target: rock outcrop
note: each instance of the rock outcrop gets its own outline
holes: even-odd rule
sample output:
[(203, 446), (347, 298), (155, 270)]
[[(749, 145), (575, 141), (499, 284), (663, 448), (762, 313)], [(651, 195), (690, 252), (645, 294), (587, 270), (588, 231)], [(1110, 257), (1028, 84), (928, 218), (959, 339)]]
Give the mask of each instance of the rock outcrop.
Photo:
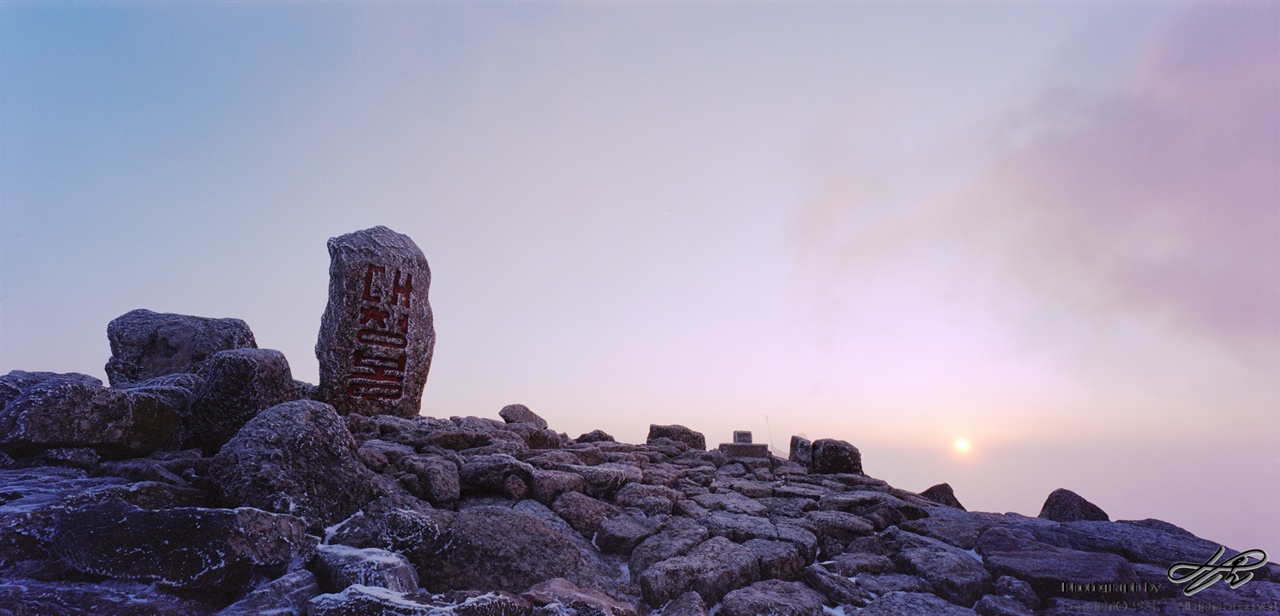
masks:
[(432, 311), (427, 296), (432, 277), (425, 256), (411, 238), (380, 226), (332, 238), (327, 242), (331, 259), (328, 303), (323, 315), (315, 353), (319, 362), (320, 381), (316, 396), (344, 414), (417, 416), (430, 365), (435, 341)]
[(1101, 509), (1066, 489), (1051, 493), (1038, 517), (966, 511), (947, 483), (914, 493), (865, 475), (858, 447), (838, 439), (792, 437), (788, 459), (776, 457), (741, 433), (729, 447), (708, 451), (704, 435), (681, 425), (652, 425), (644, 444), (621, 443), (599, 429), (571, 439), (523, 404), (507, 405), (492, 417), (426, 417), (417, 413), (434, 337), (426, 294), (430, 274), (420, 251), (404, 236), (379, 228), (332, 239), (331, 294), (317, 351), (323, 381), (318, 388), (294, 381), (283, 354), (258, 348), (244, 322), (132, 311), (111, 323), (110, 387), (87, 375), (16, 371), (0, 377), (0, 614), (48, 614), (594, 616), (915, 615), (1046, 615), (1114, 611), (1119, 603), (1142, 608), (1118, 613), (1190, 616), (1228, 605), (1280, 606), (1280, 567), (1245, 560), (1251, 576), (1232, 588), (1225, 581), (1189, 598), (1166, 574), (1170, 564), (1208, 560), (1221, 547), (1162, 520), (1111, 521)]

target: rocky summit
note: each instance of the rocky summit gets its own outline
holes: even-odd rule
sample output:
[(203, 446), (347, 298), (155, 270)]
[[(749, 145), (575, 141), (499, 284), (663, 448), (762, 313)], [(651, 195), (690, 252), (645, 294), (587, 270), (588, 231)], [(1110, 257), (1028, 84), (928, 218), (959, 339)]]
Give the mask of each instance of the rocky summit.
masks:
[(911, 493), (865, 474), (859, 449), (842, 440), (793, 437), (788, 458), (778, 457), (739, 432), (727, 446), (708, 449), (705, 435), (681, 425), (652, 425), (645, 443), (621, 443), (599, 429), (571, 438), (524, 404), (494, 409), (494, 417), (427, 417), (416, 408), (434, 339), (425, 293), (429, 278), (425, 260), (408, 239), (381, 228), (331, 242), (335, 265), (331, 301), (318, 347), (327, 381), (319, 387), (294, 380), (283, 353), (258, 348), (245, 322), (133, 311), (110, 323), (109, 386), (88, 375), (14, 371), (0, 378), (0, 615), (204, 615), (641, 616), (867, 615), (1263, 614), (1280, 612), (1280, 566), (1265, 565), (1187, 596), (1167, 573), (1174, 563), (1205, 563), (1222, 547), (1161, 520), (1114, 521), (1101, 509), (1070, 490), (1054, 490), (1038, 517), (967, 511), (947, 483)]

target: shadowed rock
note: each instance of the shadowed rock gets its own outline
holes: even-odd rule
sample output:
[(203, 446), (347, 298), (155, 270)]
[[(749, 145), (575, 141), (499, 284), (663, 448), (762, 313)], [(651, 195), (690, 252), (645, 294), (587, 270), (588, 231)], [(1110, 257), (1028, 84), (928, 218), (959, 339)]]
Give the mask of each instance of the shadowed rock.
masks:
[(661, 425), (651, 424), (647, 440), (654, 440), (665, 437), (682, 443), (694, 450), (706, 450), (705, 435), (681, 425)]
[(300, 570), (282, 576), (255, 589), (239, 601), (218, 612), (216, 616), (257, 616), (272, 615), (287, 616), (304, 614), (306, 605), (309, 600), (322, 592), (313, 574), (306, 570)]
[(107, 330), (112, 355), (105, 368), (111, 386), (121, 386), (168, 374), (199, 371), (207, 359), (219, 351), (240, 348), (256, 348), (254, 337), (247, 324), (239, 319), (197, 317), (138, 309), (116, 318), (109, 323)]
[(233, 588), (246, 582), (253, 567), (283, 566), (309, 546), (303, 522), (295, 517), (268, 513), (253, 508), (226, 509), (182, 508), (146, 510), (116, 499), (70, 511), (52, 534), (52, 542), (58, 554), (71, 566), (83, 572), (119, 579), (158, 583), (165, 586), (192, 589)]
[(1072, 491), (1060, 488), (1053, 491), (1047, 498), (1038, 517), (1061, 522), (1070, 522), (1087, 520), (1096, 521), (1108, 521), (1109, 517), (1103, 510)]
[(66, 447), (91, 447), (105, 454), (146, 453), (167, 445), (172, 445), (181, 420), (171, 400), (151, 393), (104, 387), (98, 382), (88, 381), (75, 374), (70, 378), (49, 378), (30, 386), (19, 396), (0, 409), (0, 448), (21, 452), (40, 449)]
[(955, 496), (951, 486), (947, 483), (943, 483), (932, 486), (919, 494), (919, 495), (936, 503), (955, 508), (964, 511), (965, 509)]
[(360, 462), (355, 441), (347, 430), (343, 421), (329, 405), (313, 401), (292, 401), (272, 407), (260, 413), (243, 427), (213, 458), (209, 472), (230, 503), (301, 516), (315, 530), (344, 519), (377, 496), (373, 474)]
[(504, 407), (499, 411), (499, 415), (507, 424), (521, 423), (530, 424), (535, 426), (539, 429), (548, 429), (547, 421), (522, 404), (512, 404)]
[(190, 408), (190, 424), (189, 446), (198, 447), (211, 454), (215, 452), (238, 432), (240, 428), (262, 410), (293, 399), (297, 392), (288, 363), (283, 354), (275, 350), (254, 348), (220, 351), (207, 360), (204, 372), (205, 378), (195, 392), (195, 398)]
[(431, 361), (435, 339), (432, 313), (428, 298), (431, 275), (425, 255), (409, 237), (380, 226), (329, 239), (328, 248), (331, 257), (329, 295), (316, 347), (320, 378), (316, 395), (343, 414), (417, 416)]
[(812, 472), (823, 474), (838, 474), (842, 473), (857, 474), (863, 474), (860, 452), (856, 447), (844, 441), (833, 439), (819, 439), (812, 444)]

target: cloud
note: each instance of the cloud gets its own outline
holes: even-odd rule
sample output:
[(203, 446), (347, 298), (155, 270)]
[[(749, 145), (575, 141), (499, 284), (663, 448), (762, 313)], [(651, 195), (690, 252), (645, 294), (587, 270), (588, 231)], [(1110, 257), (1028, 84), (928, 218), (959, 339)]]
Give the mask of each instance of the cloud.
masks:
[(1006, 237), (1012, 269), (1027, 285), (1105, 312), (1157, 314), (1179, 328), (1218, 339), (1240, 350), (1261, 343), (1274, 349), (1280, 341), (1280, 94), (1277, 22), (1280, 11), (1274, 4), (1196, 6), (1152, 33), (1128, 87), (1096, 100), (1085, 100), (1064, 92), (1048, 92), (1010, 118), (997, 132), (993, 164), (962, 212)]
[(996, 112), (995, 120), (942, 134), (931, 146), (905, 149), (893, 135), (911, 131), (910, 119), (889, 113), (878, 126), (859, 110), (852, 138), (825, 138), (823, 157), (843, 156), (793, 218), (790, 237), (811, 288), (824, 301), (851, 274), (895, 275), (922, 270), (934, 272), (924, 283), (1008, 313), (1003, 316), (1041, 333), (1084, 319), (1105, 325), (1134, 318), (1225, 347), (1237, 356), (1274, 365), (1280, 344), (1280, 39), (1280, 8), (1271, 3), (1193, 6), (1152, 29), (1128, 78), (1101, 94), (1068, 87), (1048, 87)]

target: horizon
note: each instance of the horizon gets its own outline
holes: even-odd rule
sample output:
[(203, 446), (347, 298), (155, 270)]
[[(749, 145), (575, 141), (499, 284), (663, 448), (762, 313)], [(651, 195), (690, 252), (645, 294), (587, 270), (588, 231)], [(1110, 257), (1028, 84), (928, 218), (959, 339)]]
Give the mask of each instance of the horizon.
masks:
[(682, 424), (705, 434), (710, 448), (744, 429), (785, 456), (790, 435), (846, 440), (861, 450), (867, 474), (914, 493), (946, 481), (967, 509), (1036, 515), (1053, 489), (1070, 488), (1117, 519), (1159, 518), (1236, 549), (1280, 554), (1280, 113), (1280, 6), (1271, 3), (751, 4), (130, 4), (6, 2), (0, 8), (0, 369), (85, 373), (105, 380), (107, 322), (132, 309), (245, 319), (261, 347), (283, 351), (297, 379), (316, 384), (315, 341), (328, 292), (327, 238), (380, 224), (412, 237), (430, 262), (437, 343), (421, 414), (495, 417), (504, 404), (523, 403), (570, 437), (601, 428), (622, 442), (643, 442), (649, 424)]

